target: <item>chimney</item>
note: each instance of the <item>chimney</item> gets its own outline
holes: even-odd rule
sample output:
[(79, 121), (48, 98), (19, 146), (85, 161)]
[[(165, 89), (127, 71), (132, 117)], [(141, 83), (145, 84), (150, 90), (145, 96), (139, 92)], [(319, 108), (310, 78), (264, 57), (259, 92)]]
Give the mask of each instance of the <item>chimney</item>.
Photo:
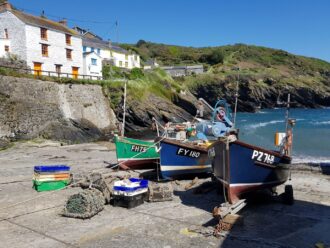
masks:
[(4, 10), (8, 10), (11, 11), (12, 9), (12, 5), (7, 1), (1, 4), (0, 5), (0, 11)]
[(109, 47), (111, 48), (112, 47), (112, 43), (110, 39), (109, 39), (108, 43), (109, 41)]
[(63, 18), (63, 19), (59, 21), (59, 23), (65, 26), (67, 26), (67, 19)]

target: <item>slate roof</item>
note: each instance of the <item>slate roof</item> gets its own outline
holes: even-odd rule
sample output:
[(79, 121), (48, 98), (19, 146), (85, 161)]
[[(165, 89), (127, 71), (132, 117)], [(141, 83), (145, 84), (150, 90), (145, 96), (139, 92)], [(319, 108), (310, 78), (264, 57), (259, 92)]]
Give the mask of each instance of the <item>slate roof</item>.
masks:
[(49, 29), (55, 30), (76, 36), (80, 35), (76, 31), (58, 22), (50, 20), (46, 18), (35, 16), (16, 10), (10, 10), (15, 16), (23, 22), (34, 26), (43, 27)]
[(82, 42), (84, 47), (85, 46), (92, 47), (102, 49), (109, 49), (116, 52), (124, 54), (129, 54), (129, 51), (126, 50), (118, 46), (112, 45), (114, 44), (109, 45), (109, 42), (97, 39), (88, 38), (84, 37), (82, 37)]

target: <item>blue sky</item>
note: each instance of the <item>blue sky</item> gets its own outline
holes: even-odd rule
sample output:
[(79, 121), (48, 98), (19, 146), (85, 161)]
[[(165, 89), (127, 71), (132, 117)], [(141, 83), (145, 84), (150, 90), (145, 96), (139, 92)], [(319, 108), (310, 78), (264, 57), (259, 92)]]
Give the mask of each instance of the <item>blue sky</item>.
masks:
[(258, 45), (286, 50), (296, 54), (320, 58), (330, 62), (330, 0), (324, 0), (194, 0), (122, 0), (118, 1), (106, 0), (83, 1), (73, 0), (11, 0), (10, 2), (19, 9), (24, 9), (31, 14), (40, 14), (43, 9), (50, 19), (57, 20), (62, 17), (68, 18), (70, 26), (77, 25), (87, 28), (106, 39), (117, 40), (115, 22), (118, 21), (118, 32), (119, 42), (135, 43), (140, 39), (161, 43), (199, 47), (241, 43)]

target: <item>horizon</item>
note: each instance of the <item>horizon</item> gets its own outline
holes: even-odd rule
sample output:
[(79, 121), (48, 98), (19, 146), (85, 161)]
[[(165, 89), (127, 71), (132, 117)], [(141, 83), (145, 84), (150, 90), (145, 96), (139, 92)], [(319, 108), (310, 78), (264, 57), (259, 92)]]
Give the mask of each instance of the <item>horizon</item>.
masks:
[(241, 0), (237, 0), (230, 3), (219, 1), (206, 0), (202, 5), (197, 1), (181, 1), (177, 3), (173, 0), (169, 0), (164, 4), (150, 0), (135, 2), (124, 1), (120, 2), (101, 0), (95, 0), (93, 3), (94, 9), (87, 5), (80, 5), (62, 0), (54, 2), (49, 0), (41, 3), (37, 0), (26, 1), (22, 0), (11, 0), (10, 3), (18, 9), (33, 15), (40, 15), (43, 10), (49, 19), (57, 21), (62, 18), (67, 18), (69, 27), (79, 26), (92, 32), (106, 40), (110, 39), (115, 42), (130, 44), (136, 44), (139, 39), (154, 43), (169, 45), (199, 48), (242, 44), (283, 50), (296, 55), (319, 59), (330, 63), (330, 36), (326, 31), (330, 23), (330, 16), (326, 14), (330, 6), (330, 2), (323, 0), (312, 3), (307, 0), (293, 0), (288, 3), (283, 0), (275, 2), (265, 2), (261, 0), (257, 0), (248, 3)]

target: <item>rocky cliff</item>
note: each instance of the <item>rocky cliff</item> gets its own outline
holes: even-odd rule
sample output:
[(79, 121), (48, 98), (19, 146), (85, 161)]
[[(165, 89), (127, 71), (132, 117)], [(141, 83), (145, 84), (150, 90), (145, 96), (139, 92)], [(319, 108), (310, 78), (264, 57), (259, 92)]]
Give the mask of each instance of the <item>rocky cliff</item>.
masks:
[(101, 86), (95, 85), (62, 84), (25, 78), (19, 78), (4, 76), (0, 76), (0, 138), (4, 138), (13, 140), (26, 139), (30, 139), (40, 137), (71, 142), (83, 142), (101, 139), (109, 134), (116, 126), (116, 116), (111, 108), (108, 100), (104, 95)]
[[(177, 122), (192, 121), (196, 113), (196, 105), (198, 101), (196, 97), (192, 95), (189, 91), (182, 91), (181, 93), (175, 94), (172, 100), (160, 97), (152, 93), (147, 96), (143, 101), (129, 97), (128, 98), (127, 105), (126, 124), (127, 122), (126, 131), (141, 131), (147, 128), (150, 128), (152, 124), (152, 120), (153, 116), (157, 120), (163, 124), (167, 122)], [(120, 120), (122, 120), (123, 115), (120, 107), (116, 111)]]
[(198, 97), (206, 98), (210, 103), (214, 103), (218, 97), (225, 99), (231, 104), (233, 105), (235, 101), (236, 83), (238, 82), (239, 86), (238, 93), (238, 111), (253, 112), (260, 108), (265, 108), (284, 107), (289, 92), (291, 96), (291, 107), (298, 107), (309, 108), (330, 107), (330, 79), (319, 82), (313, 82), (313, 85), (308, 85), (292, 78), (292, 82), (283, 82), (283, 79), (279, 78), (263, 77), (243, 74), (238, 77), (237, 75), (230, 75), (222, 78), (215, 76), (208, 77), (207, 82), (203, 81), (203, 78), (196, 79), (199, 83), (194, 85), (191, 90)]

